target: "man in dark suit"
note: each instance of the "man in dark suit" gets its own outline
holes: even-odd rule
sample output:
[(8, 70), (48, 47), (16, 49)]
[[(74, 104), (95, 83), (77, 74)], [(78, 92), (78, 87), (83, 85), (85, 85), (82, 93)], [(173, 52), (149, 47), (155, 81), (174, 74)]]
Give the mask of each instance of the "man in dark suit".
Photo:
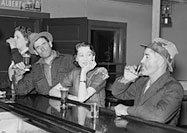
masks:
[[(170, 74), (170, 72), (173, 72), (173, 64), (175, 55), (179, 53), (175, 45), (171, 42), (167, 40), (160, 38), (155, 38), (153, 42), (148, 45), (143, 45), (145, 48), (144, 55), (138, 68), (135, 66), (126, 66), (124, 70), (124, 75), (116, 80), (113, 85), (112, 94), (117, 98), (125, 100), (130, 99), (134, 99), (134, 106), (130, 107), (120, 104), (115, 107), (115, 111), (117, 115), (130, 115), (134, 116), (148, 120), (175, 125), (177, 124), (177, 120), (179, 116), (179, 113), (184, 92), (183, 93), (183, 88), (180, 83), (173, 78)], [(141, 68), (139, 73), (138, 69)]]

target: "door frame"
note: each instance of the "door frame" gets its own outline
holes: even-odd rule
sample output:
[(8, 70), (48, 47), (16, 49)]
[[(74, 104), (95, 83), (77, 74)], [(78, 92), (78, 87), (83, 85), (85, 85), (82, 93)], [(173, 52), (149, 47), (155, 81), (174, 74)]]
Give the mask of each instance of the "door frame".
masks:
[[(115, 57), (114, 58), (114, 62), (112, 63), (107, 63), (110, 65), (116, 65), (116, 72), (114, 73), (110, 73), (109, 71), (109, 74), (112, 74), (116, 76), (117, 77), (122, 75), (123, 73), (124, 67), (126, 64), (126, 37), (127, 23), (115, 22), (108, 21), (92, 20), (88, 20), (88, 42), (91, 43), (91, 30), (100, 30), (109, 31), (113, 31), (115, 32), (114, 43), (114, 48), (113, 52)], [(99, 63), (99, 65), (104, 65), (106, 64)], [(120, 39), (117, 39), (118, 38)]]

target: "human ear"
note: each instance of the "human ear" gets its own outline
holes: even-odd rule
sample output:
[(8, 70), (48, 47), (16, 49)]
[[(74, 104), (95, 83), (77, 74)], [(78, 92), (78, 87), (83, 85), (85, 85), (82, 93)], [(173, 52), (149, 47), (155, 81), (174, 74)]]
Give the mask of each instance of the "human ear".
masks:
[(49, 44), (52, 49), (52, 47), (53, 45), (51, 41), (50, 40)]
[(75, 61), (78, 62), (78, 58), (76, 54), (75, 57)]
[(158, 58), (158, 61), (157, 61), (160, 66), (164, 64), (166, 62), (164, 58), (165, 57), (163, 57), (159, 54), (157, 54), (156, 58)]
[(92, 61), (95, 61), (95, 57), (94, 55)]

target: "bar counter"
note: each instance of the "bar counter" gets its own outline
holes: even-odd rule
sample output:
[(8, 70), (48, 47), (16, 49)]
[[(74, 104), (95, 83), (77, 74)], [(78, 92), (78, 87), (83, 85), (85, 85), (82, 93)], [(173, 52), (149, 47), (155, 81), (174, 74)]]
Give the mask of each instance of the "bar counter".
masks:
[(52, 97), (40, 95), (30, 95), (26, 96), (16, 96), (14, 102), (5, 100), (0, 102), (0, 110), (4, 110), (9, 112), (13, 114), (21, 116), (23, 121), (37, 127), (42, 130), (40, 132), (68, 133), (95, 133), (93, 132), (100, 133), (138, 133), (187, 133), (187, 129), (185, 128), (177, 127), (159, 123), (150, 121), (143, 120), (132, 116), (116, 117), (115, 112), (112, 110), (105, 108), (100, 108), (99, 114), (99, 118), (91, 118), (90, 109), (89, 104), (85, 104), (70, 100), (68, 100), (67, 107), (63, 109), (61, 107), (61, 103), (60, 99)]

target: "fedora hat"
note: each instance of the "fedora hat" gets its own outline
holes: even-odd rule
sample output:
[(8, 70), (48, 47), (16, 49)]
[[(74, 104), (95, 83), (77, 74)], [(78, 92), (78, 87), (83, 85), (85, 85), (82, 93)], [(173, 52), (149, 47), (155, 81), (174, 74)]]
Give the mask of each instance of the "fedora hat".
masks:
[(53, 35), (52, 37), (51, 33), (47, 32), (42, 32), (38, 33), (33, 33), (29, 35), (29, 39), (30, 43), (29, 44), (29, 52), (32, 54), (36, 54), (34, 47), (34, 43), (40, 38), (42, 37), (46, 37), (49, 41), (50, 42), (54, 41), (53, 40)]

